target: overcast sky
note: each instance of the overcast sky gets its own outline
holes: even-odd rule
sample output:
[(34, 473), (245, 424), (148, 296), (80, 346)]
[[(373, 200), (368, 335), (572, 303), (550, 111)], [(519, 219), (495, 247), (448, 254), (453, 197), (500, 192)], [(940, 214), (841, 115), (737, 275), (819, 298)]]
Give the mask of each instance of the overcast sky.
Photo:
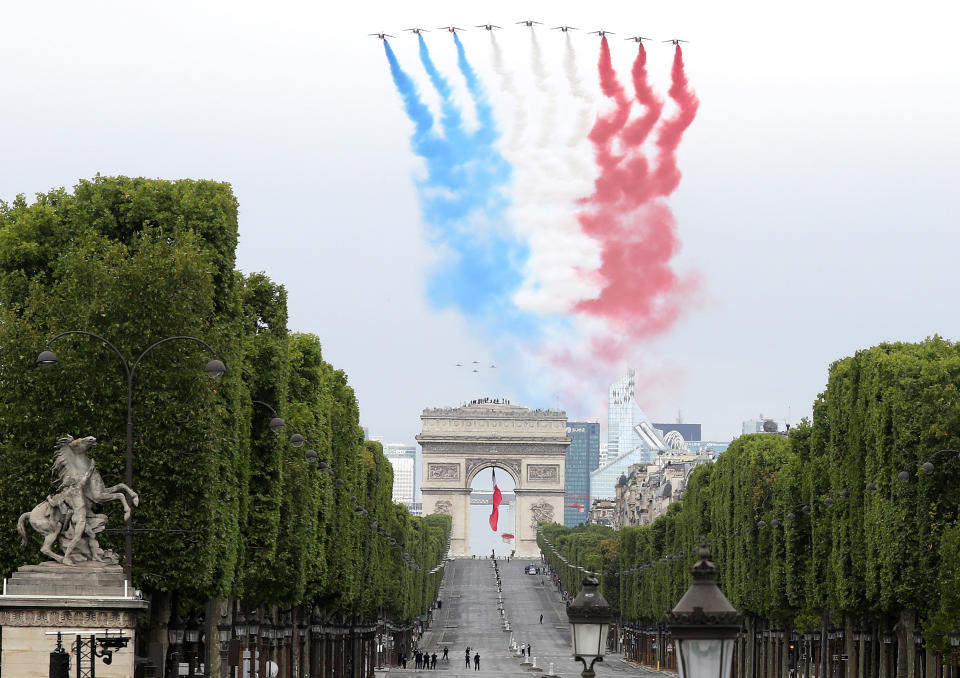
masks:
[[(0, 199), (71, 185), (96, 173), (230, 181), (241, 205), (238, 264), (245, 272), (263, 271), (289, 289), (291, 329), (319, 334), (328, 360), (348, 373), (370, 433), (412, 444), (423, 407), (456, 404), (475, 397), (541, 398), (529, 406), (556, 405), (545, 373), (539, 390), (508, 368), (469, 373), (454, 364), (510, 362), (510, 356), (456, 310), (437, 311), (426, 302), (426, 269), (437, 255), (425, 243), (413, 177), (420, 164), (410, 149), (410, 128), (373, 31), (390, 31), (399, 59), (417, 78), (416, 39), (399, 32), (410, 25), (499, 23), (504, 48), (519, 50), (524, 29), (512, 24), (524, 18), (618, 32), (610, 47), (622, 75), (635, 52), (619, 35), (687, 38), (686, 69), (702, 105), (678, 152), (683, 179), (671, 202), (682, 247), (676, 266), (700, 279), (700, 290), (670, 332), (636, 346), (640, 404), (654, 420), (672, 420), (681, 408), (686, 421), (702, 422), (708, 439), (731, 439), (743, 420), (760, 414), (798, 421), (824, 386), (829, 362), (884, 340), (918, 340), (934, 333), (960, 339), (960, 316), (955, 311), (960, 193), (960, 63), (956, 3), (706, 1), (488, 2), (195, 2), (56, 2), (7, 4), (0, 50), (3, 85), (0, 130)], [(559, 402), (572, 418), (605, 418), (603, 383), (617, 376), (610, 369), (596, 373), (591, 394), (574, 403)], [(461, 38), (498, 107), (504, 105), (490, 75), (488, 35), (473, 29)], [(595, 89), (596, 39), (577, 34), (580, 67)], [(451, 73), (454, 55), (448, 35), (433, 31), (427, 38), (440, 67)], [(663, 88), (672, 47), (650, 45), (650, 68)], [(559, 35), (545, 29), (539, 34), (548, 68), (560, 69)]]

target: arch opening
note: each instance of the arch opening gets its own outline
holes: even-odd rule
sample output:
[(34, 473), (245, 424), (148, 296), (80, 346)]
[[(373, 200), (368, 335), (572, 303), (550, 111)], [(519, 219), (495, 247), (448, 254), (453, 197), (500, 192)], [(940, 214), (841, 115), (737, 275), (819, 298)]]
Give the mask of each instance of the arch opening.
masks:
[[(492, 463), (477, 470), (471, 479), (469, 486), (471, 490), (470, 500), (469, 553), (479, 557), (488, 557), (494, 552), (498, 557), (508, 555), (514, 550), (516, 541), (506, 539), (504, 535), (516, 535), (516, 482), (512, 474), (505, 468)], [(495, 475), (496, 485), (502, 494), (502, 501), (498, 510), (497, 530), (493, 531), (490, 521)]]

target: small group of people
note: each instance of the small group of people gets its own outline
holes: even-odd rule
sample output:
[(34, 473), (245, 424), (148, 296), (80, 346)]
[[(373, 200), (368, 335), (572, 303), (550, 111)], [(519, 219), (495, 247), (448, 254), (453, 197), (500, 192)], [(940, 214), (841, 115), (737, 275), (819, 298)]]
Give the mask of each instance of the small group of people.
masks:
[[(431, 653), (417, 649), (413, 651), (414, 664), (414, 668), (427, 670), (436, 669), (438, 658), (437, 652)], [(406, 655), (402, 654), (399, 658), (399, 664), (401, 668), (406, 669), (408, 660)], [(444, 647), (442, 653), (442, 660), (448, 661), (448, 648)]]
[(530, 643), (521, 643), (520, 648), (522, 656), (527, 657), (532, 657), (532, 651)]
[[(470, 668), (471, 658), (471, 648), (468, 646), (465, 651), (465, 666), (468, 670)], [(473, 658), (474, 670), (480, 671), (480, 657), (479, 652), (474, 652)]]

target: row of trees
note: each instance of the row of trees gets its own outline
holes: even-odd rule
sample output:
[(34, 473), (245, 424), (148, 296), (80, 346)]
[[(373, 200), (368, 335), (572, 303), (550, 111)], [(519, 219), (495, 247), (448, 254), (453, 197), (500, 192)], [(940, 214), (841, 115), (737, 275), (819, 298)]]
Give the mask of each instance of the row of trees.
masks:
[[(99, 176), (74, 187), (0, 205), (0, 509), (10, 530), (0, 531), (0, 567), (7, 573), (39, 558), (36, 541), (22, 548), (14, 528), (18, 516), (52, 492), (50, 470), (52, 446), (60, 435), (95, 435), (101, 444), (91, 451), (105, 480), (123, 480), (126, 382), (119, 360), (106, 346), (88, 337), (73, 334), (55, 342), (59, 363), (48, 371), (35, 368), (35, 356), (56, 333), (77, 328), (103, 336), (132, 358), (158, 339), (178, 335), (199, 337), (211, 345), (229, 368), (216, 382), (202, 371), (209, 354), (192, 341), (172, 341), (151, 352), (137, 368), (134, 393), (134, 486), (142, 499), (135, 520), (133, 583), (155, 599), (176, 592), (185, 607), (228, 597), (262, 605), (310, 604), (327, 613), (374, 620), (380, 613), (397, 622), (413, 620), (435, 598), (440, 575), (429, 571), (443, 560), (449, 529), (449, 517), (416, 518), (391, 501), (392, 469), (378, 443), (364, 442), (356, 400), (344, 373), (325, 362), (317, 336), (289, 332), (285, 289), (262, 274), (245, 275), (235, 269), (237, 203), (228, 184), (206, 181), (167, 181)], [(307, 446), (297, 449), (268, 427), (272, 413), (254, 401), (267, 403), (306, 438)], [(122, 535), (106, 534), (100, 542), (122, 553)], [(115, 506), (106, 506), (112, 528), (123, 525)], [(307, 447), (318, 452), (317, 464), (304, 459)]]
[(721, 570), (720, 584), (731, 602), (745, 615), (801, 632), (835, 622), (839, 627), (889, 629), (912, 648), (915, 631), (930, 649), (947, 649), (949, 631), (960, 623), (960, 394), (960, 345), (935, 337), (916, 344), (883, 344), (832, 364), (827, 387), (814, 404), (813, 419), (791, 430), (789, 437), (765, 434), (739, 437), (716, 462), (694, 470), (682, 499), (651, 526), (622, 528), (619, 532), (593, 525), (572, 529), (543, 524), (541, 544), (570, 593), (577, 591), (580, 572), (562, 561), (603, 573), (604, 592), (625, 619), (660, 621), (690, 584), (689, 569), (702, 534), (710, 540), (713, 556)]

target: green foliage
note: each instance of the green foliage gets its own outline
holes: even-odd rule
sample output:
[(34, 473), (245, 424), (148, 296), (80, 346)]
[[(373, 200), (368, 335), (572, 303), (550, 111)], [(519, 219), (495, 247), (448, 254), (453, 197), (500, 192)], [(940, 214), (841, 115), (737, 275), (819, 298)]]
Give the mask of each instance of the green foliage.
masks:
[[(33, 507), (52, 489), (49, 473), (53, 442), (63, 434), (96, 435), (101, 444), (92, 452), (106, 483), (123, 480), (127, 383), (120, 359), (99, 341), (79, 334), (60, 338), (53, 346), (60, 363), (46, 372), (35, 368), (33, 360), (52, 336), (75, 328), (104, 336), (131, 362), (154, 341), (173, 335), (195, 336), (211, 344), (229, 368), (216, 382), (202, 371), (210, 353), (193, 341), (177, 340), (158, 346), (137, 367), (134, 392), (134, 488), (142, 495), (134, 526), (157, 531), (135, 535), (134, 581), (148, 592), (177, 591), (183, 601), (232, 596), (267, 604), (315, 603), (332, 613), (374, 619), (382, 608), (394, 621), (412, 621), (436, 596), (441, 574), (425, 572), (441, 562), (450, 529), (449, 516), (413, 517), (391, 501), (392, 469), (378, 444), (362, 441), (357, 402), (345, 375), (323, 359), (318, 337), (287, 331), (286, 292), (263, 274), (242, 275), (233, 269), (237, 234), (236, 201), (226, 183), (99, 177), (65, 189), (0, 206), (0, 510), (11, 528), (0, 533), (0, 565), (8, 573), (23, 563), (39, 561), (36, 539), (24, 549), (13, 527), (20, 513)], [(290, 424), (278, 434), (269, 429), (272, 407)], [(330, 470), (308, 463), (303, 453), (312, 446)], [(120, 536), (104, 532), (100, 542), (121, 552)], [(370, 526), (374, 520), (397, 539), (394, 548)], [(117, 505), (105, 505), (112, 528), (122, 524)], [(287, 443), (295, 427), (308, 441), (301, 449)], [(409, 568), (399, 556), (405, 547), (422, 569)]]
[[(740, 612), (804, 629), (819, 624), (825, 612), (834, 617), (871, 618), (914, 610), (927, 617), (923, 628), (931, 647), (944, 648), (949, 630), (960, 623), (960, 527), (958, 521), (960, 460), (955, 452), (960, 446), (960, 346), (935, 337), (917, 344), (883, 344), (832, 364), (827, 388), (814, 404), (813, 423), (805, 421), (786, 437), (764, 434), (741, 436), (711, 465), (700, 467), (692, 473), (684, 497), (651, 526), (624, 528), (617, 533), (618, 605), (628, 619), (662, 620), (690, 583), (688, 570), (696, 558), (694, 547), (702, 534), (710, 539), (722, 589)], [(570, 529), (544, 525), (542, 532), (572, 564), (594, 569), (599, 560), (595, 527)], [(578, 590), (568, 569), (541, 542), (541, 547), (571, 592)], [(617, 591), (609, 582), (615, 573), (606, 573), (604, 593)], [(920, 466), (931, 459), (936, 471), (927, 475)], [(897, 479), (902, 470), (910, 474), (907, 481)], [(876, 492), (866, 490), (868, 482), (876, 485)]]

